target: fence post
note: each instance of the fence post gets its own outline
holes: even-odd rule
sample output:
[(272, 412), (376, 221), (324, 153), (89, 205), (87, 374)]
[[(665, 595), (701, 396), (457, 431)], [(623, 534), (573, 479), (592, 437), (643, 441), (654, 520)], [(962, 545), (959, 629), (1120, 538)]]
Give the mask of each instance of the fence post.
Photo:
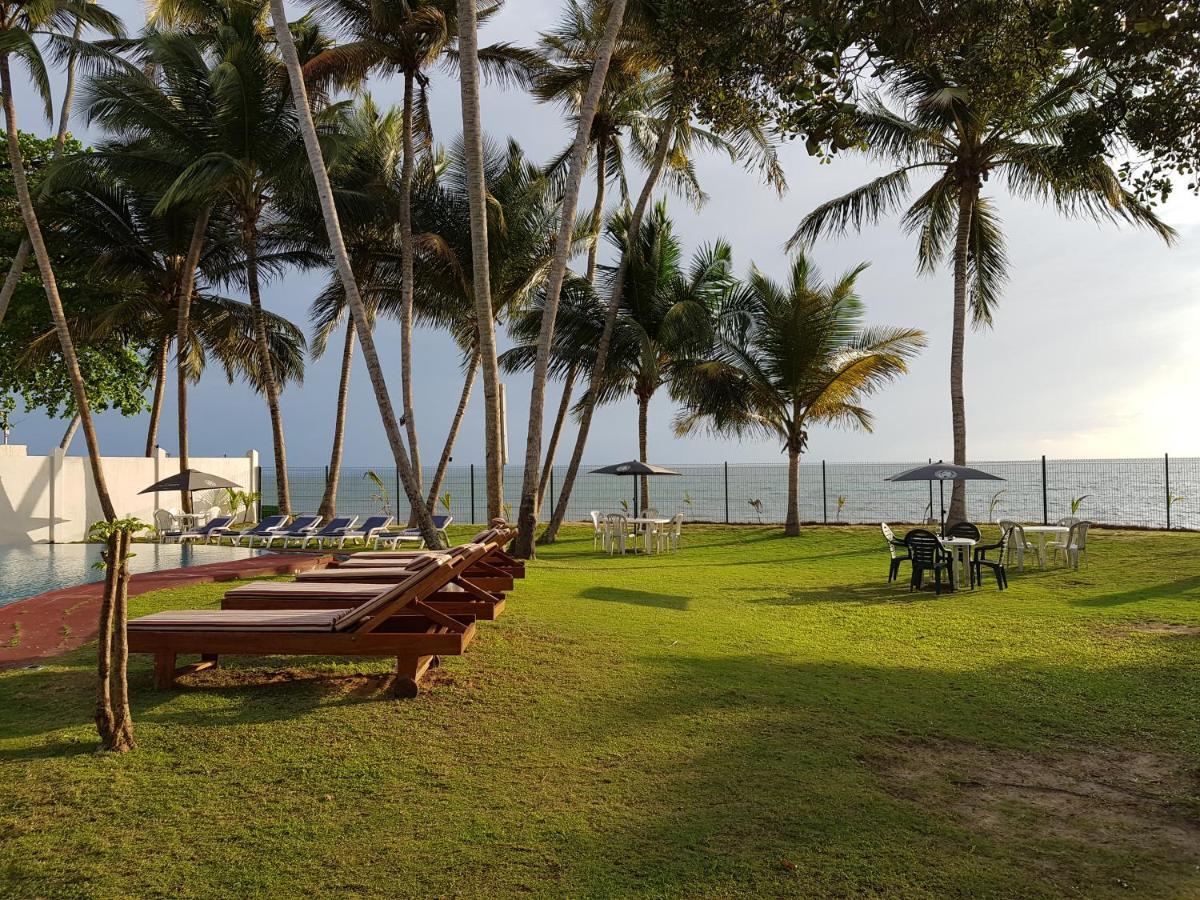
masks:
[(551, 464), (549, 471), (549, 516), (548, 520), (553, 519), (555, 504), (554, 481), (554, 468)]
[[(396, 503), (397, 519), (398, 517), (401, 494), (401, 486), (398, 466), (394, 467), (396, 498)], [(408, 519), (412, 519), (412, 511), (410, 507), (410, 512)]]
[(1048, 498), (1047, 469), (1046, 456), (1043, 454), (1041, 458), (1041, 472), (1042, 484), (1043, 506), (1043, 524), (1048, 526)]
[(827, 506), (827, 487), (826, 466), (826, 462), (823, 458), (822, 463), (822, 490), (823, 512), (823, 521), (826, 525), (828, 523)]
[(1169, 454), (1164, 453), (1164, 470), (1166, 494), (1166, 526), (1167, 530), (1171, 530), (1171, 507), (1172, 503), (1171, 496), (1170, 479), (1169, 458)]
[[(929, 502), (928, 506), (929, 514), (928, 519), (933, 519), (934, 517), (932, 479), (928, 483)], [(932, 458), (928, 456), (927, 461), (929, 465), (932, 465)]]
[(470, 475), (469, 479), (470, 489), (470, 498), (471, 516), (470, 521), (473, 525), (476, 521), (475, 502), (475, 467), (473, 463), (470, 466)]
[(724, 476), (724, 495), (725, 517), (725, 524), (730, 524), (729, 501), (729, 487), (728, 462), (723, 462)]

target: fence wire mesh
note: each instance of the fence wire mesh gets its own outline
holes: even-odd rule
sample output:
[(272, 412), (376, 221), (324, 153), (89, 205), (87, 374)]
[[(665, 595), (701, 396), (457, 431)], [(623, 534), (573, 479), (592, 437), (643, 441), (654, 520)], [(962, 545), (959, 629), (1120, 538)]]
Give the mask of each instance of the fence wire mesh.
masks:
[[(995, 521), (1002, 518), (1028, 522), (1052, 521), (1073, 514), (1101, 524), (1143, 527), (1200, 529), (1200, 458), (1162, 457), (1133, 459), (1089, 459), (979, 460), (970, 464), (1000, 477), (1005, 481), (967, 482), (968, 516), (975, 521)], [(820, 523), (919, 522), (938, 519), (943, 505), (949, 506), (951, 485), (934, 482), (887, 482), (888, 476), (929, 460), (889, 463), (810, 461), (800, 465), (799, 498), (801, 520)], [(787, 465), (717, 463), (668, 466), (680, 475), (649, 477), (649, 506), (668, 516), (682, 511), (690, 521), (776, 524), (784, 521), (787, 511)], [(409, 507), (395, 467), (344, 467), (340, 473), (337, 500), (338, 513), (363, 515), (385, 511), (407, 520)], [(592, 466), (583, 466), (570, 495), (566, 520), (588, 520), (591, 511), (617, 512), (634, 507), (634, 478), (587, 474)], [(457, 466), (447, 471), (436, 507), (461, 523), (482, 523), (486, 516), (483, 466)], [(327, 471), (324, 467), (289, 468), (293, 512), (316, 511), (326, 487)], [(517, 465), (505, 469), (505, 492), (509, 516), (518, 504), (522, 470)], [(272, 469), (264, 467), (260, 475), (264, 506), (278, 505)], [(554, 466), (547, 495), (557, 503), (567, 467)], [(425, 469), (422, 480), (426, 492), (435, 472)], [(548, 504), (541, 518), (549, 519)]]

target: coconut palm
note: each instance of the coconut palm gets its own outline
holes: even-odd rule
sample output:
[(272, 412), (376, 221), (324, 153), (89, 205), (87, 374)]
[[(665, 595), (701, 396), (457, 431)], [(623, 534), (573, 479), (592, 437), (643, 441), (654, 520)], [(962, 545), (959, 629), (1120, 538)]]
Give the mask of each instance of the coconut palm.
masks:
[[(402, 257), (401, 276), (403, 307), (401, 318), (401, 384), (404, 418), (415, 472), (420, 476), (420, 454), (413, 398), (412, 369), (413, 296), (412, 277), (414, 255), (411, 203), (417, 139), (426, 152), (433, 144), (428, 109), (428, 70), (438, 64), (453, 67), (457, 57), (458, 12), (454, 0), (392, 0), (383, 3), (364, 0), (322, 0), (319, 7), (324, 17), (348, 38), (316, 55), (304, 65), (306, 74), (312, 82), (360, 83), (371, 74), (403, 77), (402, 138), (403, 144), (398, 227)], [(535, 58), (528, 52), (504, 43), (479, 50), (479, 60), (485, 71), (503, 82), (528, 80), (525, 73)], [(501, 8), (501, 0), (491, 0), (479, 10), (479, 19), (487, 19)]]
[(370, 328), (369, 314), (359, 290), (341, 227), (336, 203), (313, 115), (302, 65), (286, 16), (282, 0), (271, 0), (270, 11), (278, 47), (287, 72), (296, 111), (296, 117), (316, 189), (329, 246), (361, 346), (385, 431), (400, 479), (412, 509), (416, 526), (429, 547), (439, 547), (443, 541), (423, 503), (389, 394), (387, 383)]
[[(52, 116), (46, 69), (37, 42), (39, 36), (53, 44), (61, 31), (79, 21), (117, 36), (121, 31), (120, 21), (101, 7), (54, 0), (33, 4), (13, 0), (0, 3), (0, 93), (3, 97), (8, 153), (20, 212), (48, 302), (88, 450), (95, 490), (106, 522), (116, 522), (116, 514), (102, 468), (100, 450), (73, 339), (58, 290), (51, 259), (38, 220), (22, 158), (14, 97), (11, 64), (14, 57), (23, 62), (35, 91), (45, 103), (47, 118)], [(129, 709), (126, 674), (127, 644), (125, 637), (125, 594), (118, 587), (125, 582), (116, 575), (126, 572), (121, 535), (114, 532), (109, 543), (112, 588), (105, 590), (101, 608), (96, 722), (105, 749), (122, 752), (133, 748), (133, 726)]]
[[(604, 404), (632, 396), (636, 401), (640, 460), (648, 462), (649, 405), (660, 388), (669, 382), (679, 360), (689, 360), (712, 341), (713, 316), (733, 286), (730, 247), (722, 241), (698, 250), (685, 270), (685, 257), (664, 203), (659, 203), (644, 222), (623, 288), (619, 313), (606, 366), (606, 375), (595, 401)], [(580, 362), (580, 347), (596, 347), (604, 327), (603, 310), (598, 316), (594, 293), (578, 296), (563, 311), (563, 326), (555, 345), (556, 369), (561, 373)], [(513, 336), (524, 342), (501, 358), (507, 370), (528, 368), (536, 352), (534, 323), (540, 308), (520, 320)], [(626, 251), (628, 216), (622, 213), (614, 218), (606, 234), (619, 258)], [(601, 267), (602, 283), (616, 275), (613, 266)], [(642, 501), (648, 504), (648, 479), (641, 479)], [(580, 410), (593, 400), (588, 394), (580, 400)]]
[(675, 422), (680, 435), (704, 428), (715, 434), (742, 436), (764, 435), (780, 439), (788, 456), (788, 493), (785, 535), (799, 535), (799, 462), (813, 424), (831, 424), (871, 429), (872, 416), (863, 404), (868, 396), (907, 371), (907, 361), (925, 345), (924, 333), (915, 329), (864, 326), (864, 307), (854, 288), (865, 263), (826, 285), (804, 250), (793, 258), (788, 284), (778, 284), (754, 268), (743, 288), (731, 294), (719, 313), (715, 341), (693, 361), (677, 366), (671, 385), (672, 395), (685, 406)]
[[(953, 323), (950, 362), (951, 415), (955, 464), (965, 465), (967, 454), (965, 398), (963, 384), (965, 331), (968, 306), (975, 327), (989, 327), (1009, 268), (1001, 224), (994, 200), (980, 192), (991, 175), (1000, 176), (1014, 196), (1051, 203), (1064, 215), (1122, 221), (1149, 228), (1170, 242), (1175, 233), (1132, 195), (1101, 156), (1081, 162), (1062, 152), (1063, 139), (1074, 114), (1087, 103), (1094, 76), (1085, 68), (1074, 68), (1033, 84), (1019, 100), (1006, 93), (1002, 102), (941, 70), (898, 71), (891, 79), (890, 91), (898, 110), (876, 97), (856, 117), (865, 138), (864, 150), (872, 159), (897, 165), (894, 170), (842, 196), (821, 205), (805, 217), (792, 238), (792, 245), (829, 233), (858, 229), (902, 208), (912, 188), (912, 176), (928, 173), (936, 179), (904, 212), (901, 223), (907, 232), (917, 234), (919, 270), (930, 273), (949, 257), (953, 268)], [(966, 521), (964, 482), (955, 481), (949, 515), (950, 521)]]
[[(649, 5), (642, 13), (643, 33), (649, 43), (649, 51), (661, 58), (660, 69), (655, 75), (654, 127), (649, 135), (635, 131), (630, 136), (642, 145), (640, 154), (646, 161), (647, 174), (629, 217), (629, 231), (637, 233), (655, 190), (666, 173), (683, 185), (695, 183), (690, 160), (703, 148), (726, 153), (734, 161), (761, 172), (766, 181), (781, 192), (786, 188), (786, 181), (776, 153), (775, 138), (765, 123), (746, 116), (719, 134), (697, 127), (692, 117), (694, 101), (689, 91), (687, 60), (666, 53), (653, 45), (655, 7)], [(553, 542), (561, 526), (581, 463), (594, 412), (594, 402), (588, 402), (582, 408), (577, 437), (553, 516), (540, 541)], [(601, 384), (619, 311), (620, 297), (630, 258), (627, 252), (618, 264), (609, 293), (608, 313), (589, 379), (589, 386)], [(596, 397), (597, 393), (589, 389), (589, 396)]]

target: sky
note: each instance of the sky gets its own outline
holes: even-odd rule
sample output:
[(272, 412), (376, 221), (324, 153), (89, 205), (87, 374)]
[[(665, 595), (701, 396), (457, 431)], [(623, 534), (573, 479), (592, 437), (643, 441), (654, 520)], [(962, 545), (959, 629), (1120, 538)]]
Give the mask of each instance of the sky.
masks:
[[(1179, 242), (1171, 248), (1149, 232), (1059, 217), (1053, 210), (1011, 198), (995, 183), (985, 186), (1004, 222), (1012, 274), (990, 330), (968, 332), (965, 355), (969, 455), (975, 460), (1053, 457), (1200, 456), (1200, 419), (1193, 414), (1200, 389), (1200, 302), (1200, 199), (1179, 191), (1159, 214), (1179, 230)], [(857, 282), (871, 322), (922, 328), (930, 344), (901, 379), (870, 399), (873, 433), (816, 428), (810, 436), (808, 458), (855, 461), (904, 461), (952, 455), (948, 382), (952, 287), (949, 270), (918, 276), (913, 241), (891, 219), (857, 234), (817, 242), (810, 253), (829, 278), (863, 261), (871, 265)], [(740, 274), (754, 264), (778, 280), (785, 278), (790, 260), (783, 244), (808, 210), (884, 172), (866, 159), (844, 156), (820, 165), (796, 141), (780, 150), (790, 187), (784, 197), (725, 158), (700, 157), (695, 168), (709, 201), (699, 210), (668, 194), (668, 204), (687, 254), (718, 237), (731, 242)], [(271, 459), (271, 434), (264, 401), (241, 384), (228, 385), (214, 368), (190, 394), (192, 455), (240, 455), (252, 447)], [(281, 398), (290, 466), (321, 466), (328, 462), (340, 355), (335, 339), (326, 358), (310, 361), (304, 384), (289, 386)], [(462, 385), (457, 351), (443, 332), (421, 328), (415, 337), (416, 418), (424, 461), (436, 462)], [(539, 105), (523, 92), (487, 88), (482, 101), (484, 129), (494, 141), (514, 137), (532, 159), (545, 161), (572, 139), (555, 109)], [(674, 407), (664, 390), (651, 406), (649, 457), (658, 463), (769, 462), (782, 460), (776, 443), (673, 436)], [(352, 385), (344, 463), (351, 466), (390, 466), (391, 456), (360, 356)], [(598, 410), (584, 459), (599, 464), (636, 457), (636, 408), (627, 401)], [(481, 43), (504, 40), (530, 44), (558, 18), (559, 0), (514, 0), (481, 31)], [(292, 273), (269, 285), (263, 296), (268, 307), (306, 327), (309, 304), (325, 280), (322, 273)], [(97, 417), (101, 446), (106, 455), (140, 455), (144, 448), (147, 415), (129, 419), (110, 413)], [(438, 73), (430, 86), (435, 138), (447, 144), (461, 131), (458, 82)], [(17, 414), (12, 440), (42, 454), (58, 444), (65, 424), (32, 412)], [(507, 377), (510, 454), (514, 462), (524, 456), (529, 378)], [(478, 385), (454, 453), (455, 465), (483, 460), (482, 392)], [(399, 384), (399, 329), (383, 322), (376, 338), (385, 367)], [(17, 97), (22, 128), (45, 134), (50, 130), (27, 89)], [(161, 447), (175, 453), (173, 387), (169, 385), (160, 431)], [(131, 31), (144, 22), (144, 8), (132, 0), (109, 0)], [(400, 102), (400, 81), (376, 80), (369, 88), (380, 105)], [(560, 446), (557, 462), (566, 463), (575, 435), (572, 427)], [(556, 384), (547, 400), (547, 431), (560, 395)], [(86, 143), (88, 128), (76, 117), (71, 127)], [(579, 209), (591, 208), (586, 192)], [(72, 449), (84, 453), (81, 436)]]

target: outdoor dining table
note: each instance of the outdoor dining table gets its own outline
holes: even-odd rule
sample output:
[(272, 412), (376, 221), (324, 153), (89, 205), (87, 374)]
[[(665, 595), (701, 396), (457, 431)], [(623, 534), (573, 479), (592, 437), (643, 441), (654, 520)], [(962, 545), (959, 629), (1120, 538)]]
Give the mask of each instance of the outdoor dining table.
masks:
[(955, 590), (961, 581), (963, 569), (967, 569), (969, 582), (970, 553), (977, 543), (975, 539), (963, 537), (938, 537), (942, 547), (950, 552), (952, 561), (951, 570), (951, 588)]
[(1053, 535), (1064, 538), (1069, 534), (1070, 528), (1066, 526), (1054, 525), (1026, 525), (1021, 527), (1027, 535), (1032, 534), (1038, 537), (1037, 552), (1039, 567), (1046, 568), (1046, 545), (1048, 536)]

